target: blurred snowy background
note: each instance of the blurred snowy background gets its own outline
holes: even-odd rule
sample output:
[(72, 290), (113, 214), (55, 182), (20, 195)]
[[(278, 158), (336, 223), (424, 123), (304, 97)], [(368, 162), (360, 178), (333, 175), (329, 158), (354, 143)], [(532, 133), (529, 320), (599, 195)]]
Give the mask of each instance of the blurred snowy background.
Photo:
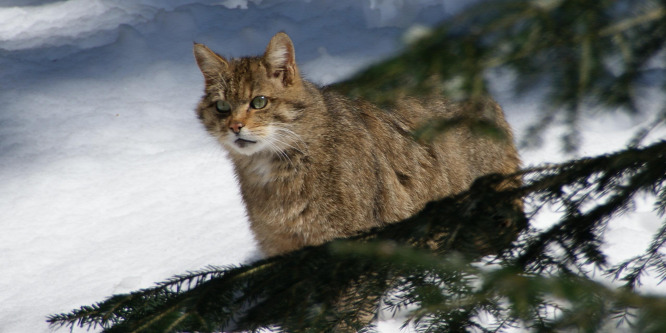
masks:
[[(252, 239), (232, 171), (224, 152), (202, 129), (193, 110), (203, 90), (203, 80), (191, 54), (193, 40), (226, 56), (261, 55), (272, 34), (285, 30), (295, 42), (297, 60), (306, 78), (323, 85), (340, 80), (369, 64), (401, 51), (407, 35), (435, 24), (475, 1), (437, 0), (334, 0), (327, 1), (229, 0), (0, 0), (0, 227), (0, 332), (50, 332), (45, 316), (100, 301), (109, 296), (146, 287), (180, 273), (213, 265), (239, 264), (261, 257)], [(648, 117), (638, 119), (619, 114), (586, 120), (581, 155), (592, 155), (620, 149)], [(648, 204), (637, 204), (640, 223), (614, 223), (606, 235), (612, 263), (642, 252), (658, 224)], [(536, 115), (540, 96), (516, 98), (508, 90), (510, 78), (497, 77), (496, 94), (519, 138)], [(550, 138), (540, 150), (522, 152), (526, 166), (568, 159), (560, 153), (556, 127), (544, 136)], [(399, 323), (386, 317), (379, 325), (382, 332), (398, 332)], [(652, 134), (652, 141), (666, 133), (663, 129)], [(538, 223), (548, 224), (547, 212)], [(648, 281), (647, 290), (660, 290)]]

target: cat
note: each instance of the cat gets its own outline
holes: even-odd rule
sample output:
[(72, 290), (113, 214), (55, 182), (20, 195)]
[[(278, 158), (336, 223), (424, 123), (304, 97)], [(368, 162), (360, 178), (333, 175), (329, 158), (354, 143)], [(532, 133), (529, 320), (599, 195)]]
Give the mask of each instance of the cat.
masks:
[[(285, 32), (279, 32), (271, 39), (263, 56), (227, 59), (215, 53), (203, 44), (194, 44), (194, 55), (205, 81), (205, 92), (195, 112), (207, 130), (224, 147), (233, 163), (252, 230), (260, 248), (267, 256), (280, 255), (306, 246), (322, 244), (333, 239), (351, 236), (372, 228), (403, 220), (421, 210), (427, 202), (466, 190), (477, 177), (492, 173), (509, 174), (518, 170), (520, 163), (510, 128), (499, 105), (489, 99), (477, 115), (467, 114), (466, 109), (441, 97), (405, 98), (398, 101), (389, 109), (382, 109), (364, 100), (352, 100), (328, 89), (319, 87), (301, 77), (296, 61), (293, 42)], [(435, 119), (454, 119), (458, 117), (475, 117), (490, 121), (504, 133), (504, 140), (474, 133), (467, 126), (455, 126), (428, 143), (414, 140), (413, 131)]]

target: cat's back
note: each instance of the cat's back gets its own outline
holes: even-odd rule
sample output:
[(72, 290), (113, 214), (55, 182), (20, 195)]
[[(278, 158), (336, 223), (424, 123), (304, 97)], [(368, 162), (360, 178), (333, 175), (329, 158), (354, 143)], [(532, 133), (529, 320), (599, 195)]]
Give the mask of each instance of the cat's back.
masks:
[[(360, 207), (368, 207), (378, 224), (397, 221), (412, 215), (428, 202), (465, 190), (475, 178), (488, 173), (510, 173), (516, 171), (520, 163), (512, 141), (511, 132), (500, 107), (489, 98), (474, 105), (460, 105), (439, 97), (415, 98), (406, 98), (387, 108), (382, 108), (362, 100), (352, 100), (326, 89), (322, 94), (327, 114), (331, 120), (328, 142), (334, 143), (325, 154), (336, 157), (329, 168), (348, 185), (342, 187), (343, 192), (355, 202), (361, 202)], [(413, 133), (418, 130), (436, 124), (448, 124), (441, 134), (436, 135), (430, 140), (417, 140)], [(494, 136), (475, 133), (472, 126), (480, 120), (496, 128), (502, 135)], [(359, 193), (358, 187), (364, 188), (366, 193)]]

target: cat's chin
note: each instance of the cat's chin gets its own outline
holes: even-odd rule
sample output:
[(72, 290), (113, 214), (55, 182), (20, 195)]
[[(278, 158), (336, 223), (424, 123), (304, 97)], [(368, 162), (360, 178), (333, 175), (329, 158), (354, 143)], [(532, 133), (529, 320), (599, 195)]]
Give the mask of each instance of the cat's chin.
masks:
[(231, 142), (226, 142), (225, 146), (229, 150), (236, 153), (243, 155), (249, 156), (257, 153), (264, 150), (264, 146), (265, 146), (262, 142), (244, 139), (239, 138)]
[(248, 140), (239, 138), (240, 139), (235, 140), (234, 143), (236, 145), (241, 148), (245, 148), (257, 144), (257, 141)]

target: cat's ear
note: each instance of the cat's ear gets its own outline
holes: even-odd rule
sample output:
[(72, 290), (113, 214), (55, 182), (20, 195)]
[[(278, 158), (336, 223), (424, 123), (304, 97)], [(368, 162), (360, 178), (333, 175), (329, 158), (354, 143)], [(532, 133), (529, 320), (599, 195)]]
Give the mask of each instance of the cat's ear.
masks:
[(197, 63), (204, 77), (207, 84), (211, 84), (220, 78), (222, 73), (226, 72), (228, 70), (229, 66), (228, 62), (222, 57), (218, 55), (202, 44), (194, 43), (193, 51)]
[(300, 79), (295, 59), (295, 52), (293, 44), (289, 36), (285, 32), (280, 32), (273, 36), (268, 45), (264, 55), (264, 62), (267, 67), (269, 76), (275, 78), (282, 78), (283, 85), (287, 86), (291, 85)]

